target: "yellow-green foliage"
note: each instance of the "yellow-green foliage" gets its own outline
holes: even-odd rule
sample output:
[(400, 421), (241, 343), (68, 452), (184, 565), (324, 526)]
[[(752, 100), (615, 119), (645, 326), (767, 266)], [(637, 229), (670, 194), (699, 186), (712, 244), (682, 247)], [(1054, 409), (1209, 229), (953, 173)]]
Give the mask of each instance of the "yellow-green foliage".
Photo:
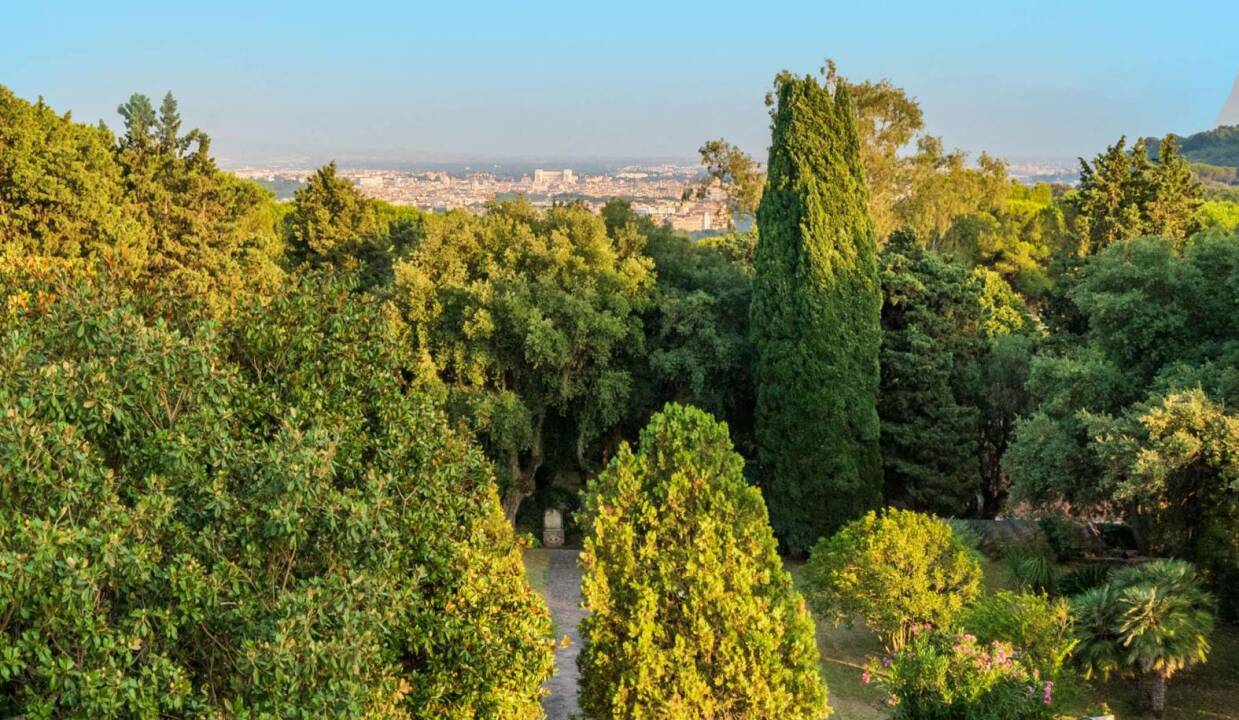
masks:
[[(126, 119), (126, 134), (117, 140), (108, 130), (75, 122), (69, 115), (59, 116), (43, 103), (25, 102), (0, 85), (0, 252), (71, 258), (104, 259), (124, 273), (171, 316), (176, 297), (193, 296), (200, 308), (219, 316), (226, 313), (241, 296), (271, 294), (282, 278), (283, 241), (278, 231), (280, 212), (271, 194), (255, 184), (218, 170), (209, 155), (209, 138), (196, 129), (182, 136), (174, 98), (166, 97), (158, 119), (145, 96), (135, 95), (121, 110)], [(184, 314), (186, 307), (180, 304), (174, 311)]]
[(1203, 230), (1217, 230), (1227, 234), (1239, 229), (1239, 203), (1219, 200), (1203, 202), (1196, 212), (1196, 221)]
[(0, 251), (68, 257), (79, 257), (97, 254), (123, 257), (142, 253), (142, 231), (129, 208), (124, 207), (121, 168), (113, 154), (114, 135), (105, 129), (73, 122), (69, 115), (59, 116), (43, 102), (31, 103), (16, 97), (11, 91), (0, 85)]
[(760, 492), (743, 481), (743, 461), (732, 449), (726, 426), (698, 409), (671, 404), (652, 417), (635, 452), (625, 444), (606, 470), (591, 482), (586, 499), (588, 534), (582, 555), (584, 603), (591, 613), (580, 626), (585, 645), (578, 662), (582, 672), (581, 703), (587, 717), (671, 720), (822, 719), (829, 714), (811, 617), (780, 561)]
[(1026, 664), (1037, 669), (1042, 678), (1056, 680), (1075, 646), (1070, 609), (1066, 599), (1052, 599), (1045, 595), (1001, 591), (984, 598), (965, 612), (962, 623), (964, 629), (976, 636), (979, 642), (986, 643), (997, 641), (1009, 643), (1021, 651)]
[(957, 614), (981, 593), (982, 571), (973, 551), (956, 538), (949, 523), (933, 516), (900, 509), (888, 509), (880, 514), (874, 511), (850, 523), (833, 536), (820, 541), (811, 554), (806, 573), (809, 601), (817, 615), (839, 622), (849, 621), (858, 616), (892, 648), (900, 648), (916, 626), (946, 627), (954, 624)]
[(393, 334), (376, 302), (343, 284), (308, 282), (289, 286), (265, 304), (247, 303), (226, 323), (187, 323), (183, 332), (144, 318), (125, 291), (43, 261), (0, 267), (0, 713), (0, 718), (405, 718), (530, 720), (541, 717), (540, 687), (552, 668), (550, 621), (545, 606), (525, 582), (515, 538), (499, 509), (489, 464), (466, 435), (453, 429), (431, 400), (404, 382), (407, 342)]

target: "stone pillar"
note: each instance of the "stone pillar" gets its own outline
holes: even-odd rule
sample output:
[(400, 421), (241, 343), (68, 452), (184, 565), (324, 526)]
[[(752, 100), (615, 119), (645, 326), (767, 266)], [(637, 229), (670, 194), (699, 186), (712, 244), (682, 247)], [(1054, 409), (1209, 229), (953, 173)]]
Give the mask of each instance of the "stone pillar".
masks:
[(548, 508), (544, 514), (543, 545), (549, 548), (554, 548), (561, 547), (564, 543), (564, 532), (562, 514), (558, 509), (552, 508)]

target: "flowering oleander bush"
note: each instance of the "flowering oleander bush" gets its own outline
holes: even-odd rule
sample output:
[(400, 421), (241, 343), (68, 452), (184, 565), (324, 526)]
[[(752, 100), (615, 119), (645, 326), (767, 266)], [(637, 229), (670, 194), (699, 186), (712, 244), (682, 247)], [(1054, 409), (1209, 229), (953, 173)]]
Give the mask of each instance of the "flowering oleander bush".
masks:
[(913, 629), (909, 640), (902, 649), (892, 654), (870, 659), (862, 676), (864, 683), (876, 683), (888, 691), (886, 703), (892, 710), (894, 718), (904, 720), (1045, 720), (1055, 716), (1054, 681), (1045, 678), (1029, 663), (1022, 659), (1023, 653), (1007, 642), (980, 643), (973, 635), (952, 633), (920, 626)]
[(1000, 591), (979, 601), (965, 612), (961, 624), (966, 631), (977, 636), (980, 642), (1005, 641), (1023, 650), (1022, 657), (1045, 678), (1058, 681), (1077, 641), (1073, 632), (1070, 609), (1066, 600), (1049, 598), (1048, 596)]

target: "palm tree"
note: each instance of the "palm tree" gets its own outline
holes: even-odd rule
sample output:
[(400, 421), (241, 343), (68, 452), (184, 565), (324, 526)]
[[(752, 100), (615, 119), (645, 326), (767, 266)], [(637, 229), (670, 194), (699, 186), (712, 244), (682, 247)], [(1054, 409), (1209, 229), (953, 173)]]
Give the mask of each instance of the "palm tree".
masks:
[(1165, 710), (1165, 684), (1177, 671), (1206, 660), (1210, 648), (1208, 637), (1213, 628), (1212, 598), (1205, 590), (1193, 565), (1177, 560), (1159, 560), (1115, 573), (1109, 584), (1078, 596), (1073, 602), (1077, 630), (1082, 638), (1076, 653), (1077, 660), (1083, 664), (1086, 677), (1096, 674), (1107, 676), (1112, 672), (1139, 676), (1143, 681), (1142, 704), (1160, 718)]

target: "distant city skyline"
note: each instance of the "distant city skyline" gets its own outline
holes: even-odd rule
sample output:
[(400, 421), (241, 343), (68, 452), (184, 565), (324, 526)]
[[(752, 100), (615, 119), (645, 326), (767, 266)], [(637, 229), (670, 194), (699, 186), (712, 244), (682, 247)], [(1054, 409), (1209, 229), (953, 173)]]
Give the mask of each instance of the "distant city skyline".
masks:
[(1173, 8), (1154, 2), (959, 2), (942, 8), (920, 3), (628, 3), (621, 8), (562, 2), (432, 4), (356, 3), (315, 8), (311, 2), (249, 4), (226, 0), (198, 8), (142, 1), (114, 7), (72, 2), (7, 6), (0, 34), (0, 82), (27, 99), (42, 95), (56, 110), (119, 128), (115, 107), (136, 90), (157, 98), (169, 89), (179, 98), (186, 125), (200, 127), (213, 136), (213, 152), (228, 165), (298, 160), (397, 163), (517, 161), (567, 164), (572, 161), (691, 160), (702, 141), (723, 136), (764, 161), (769, 127), (763, 97), (777, 71), (814, 72), (829, 55), (852, 80), (888, 78), (921, 102), (928, 131), (975, 156), (982, 151), (1013, 159), (1066, 158), (1097, 153), (1120, 135), (1188, 134), (1213, 127), (1239, 72), (1239, 44), (1226, 29), (1239, 25), (1239, 3), (1209, 1)]

